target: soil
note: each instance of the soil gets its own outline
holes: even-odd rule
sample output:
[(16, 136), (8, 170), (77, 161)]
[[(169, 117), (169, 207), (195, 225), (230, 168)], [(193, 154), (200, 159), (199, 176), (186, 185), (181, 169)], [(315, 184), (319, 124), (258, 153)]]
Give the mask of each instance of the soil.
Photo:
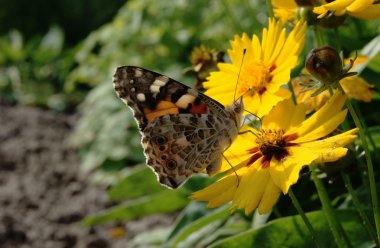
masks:
[(85, 216), (99, 212), (114, 204), (109, 202), (106, 192), (106, 186), (91, 184), (89, 177), (80, 173), (80, 161), (76, 150), (69, 147), (65, 141), (74, 126), (76, 119), (75, 115), (65, 115), (30, 107), (23, 107), (7, 106), (0, 104), (0, 247), (66, 247), (132, 247), (129, 242), (135, 235), (153, 227), (171, 225), (174, 221), (172, 216), (166, 215), (148, 217), (140, 220), (123, 223), (102, 225), (93, 227), (83, 227), (78, 224)]

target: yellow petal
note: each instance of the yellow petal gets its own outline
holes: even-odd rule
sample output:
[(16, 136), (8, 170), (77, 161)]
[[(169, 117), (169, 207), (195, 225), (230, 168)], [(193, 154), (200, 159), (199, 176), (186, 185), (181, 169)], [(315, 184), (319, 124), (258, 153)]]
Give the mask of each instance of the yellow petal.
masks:
[(277, 201), (279, 196), (280, 196), (281, 190), (280, 188), (275, 185), (273, 181), (269, 180), (267, 184), (263, 195), (258, 207), (258, 210), (260, 214), (264, 214), (269, 212), (273, 207)]
[(339, 113), (345, 102), (346, 98), (340, 92), (336, 92), (333, 97), (331, 97), (327, 103), (309, 118), (300, 124), (300, 126), (292, 128), (285, 133), (285, 135), (288, 135), (296, 133), (300, 137), (310, 132), (316, 128), (322, 125), (327, 121), (338, 113)]
[(267, 185), (270, 179), (270, 175), (268, 169), (262, 169), (261, 166), (256, 166), (262, 164), (262, 159), (260, 159), (249, 167), (247, 171), (241, 178), (239, 186), (235, 194), (231, 208), (232, 209), (245, 209), (245, 213), (248, 215), (255, 209), (256, 209), (259, 204), (264, 193)]
[(374, 0), (359, 0), (361, 1), (355, 0), (357, 1), (353, 1), (353, 3), (346, 7), (347, 11), (352, 12), (357, 12), (362, 11), (370, 7), (372, 4)]
[(274, 7), (284, 9), (294, 9), (298, 7), (297, 3), (293, 0), (272, 0), (272, 3)]
[(374, 4), (362, 11), (354, 12), (349, 12), (349, 16), (350, 15), (356, 18), (363, 19), (374, 19), (380, 17), (380, 4)]
[(345, 118), (347, 113), (347, 109), (345, 109), (334, 116), (328, 119), (322, 124), (320, 126), (316, 127), (312, 130), (306, 134), (298, 138), (293, 142), (297, 143), (301, 143), (319, 139), (320, 138), (324, 137), (329, 134), (333, 131), (343, 122)]
[(347, 148), (337, 147), (339, 148), (332, 148), (322, 149), (318, 149), (319, 156), (318, 157), (315, 161), (317, 163), (322, 163), (333, 162), (341, 158), (341, 157), (345, 156), (348, 150)]
[[(224, 177), (211, 185), (199, 191), (193, 193), (189, 198), (204, 201), (208, 201), (208, 207), (213, 208), (224, 204), (232, 200), (233, 197), (237, 188), (237, 178), (235, 174)], [(247, 168), (243, 168), (237, 171), (238, 175), (240, 176), (246, 172)]]
[[(352, 3), (355, 1), (353, 0), (337, 0), (332, 2), (331, 2), (321, 6), (322, 7), (327, 10), (334, 11), (342, 9), (344, 9)], [(315, 7), (314, 10), (317, 9), (321, 8), (319, 7)], [(318, 14), (318, 13), (314, 11), (314, 12)]]
[(340, 134), (336, 135), (320, 140), (316, 140), (311, 142), (303, 143), (302, 146), (307, 148), (314, 149), (322, 148), (322, 149), (331, 147), (333, 148), (337, 147), (341, 147), (353, 142), (356, 138), (355, 134), (359, 131), (357, 130), (359, 129), (355, 128)]
[(257, 111), (257, 116), (261, 117), (269, 113), (270, 110), (279, 102), (283, 100), (283, 98), (274, 94), (270, 93), (267, 91), (262, 95), (261, 96), (261, 103)]
[(358, 100), (366, 102), (370, 102), (371, 101), (373, 97), (374, 91), (373, 92), (374, 85), (369, 84), (366, 80), (360, 77), (348, 77), (341, 80), (340, 83), (342, 87), (346, 94), (355, 99)]
[(246, 49), (245, 57), (245, 61), (249, 61), (252, 60), (253, 56), (253, 49), (257, 49), (252, 47), (252, 42), (248, 35), (245, 33), (243, 33), (242, 37), (236, 35), (233, 41), (229, 42), (231, 43), (232, 50), (228, 50), (228, 53), (231, 60), (234, 65), (238, 68), (240, 68), (242, 60), (243, 54), (243, 50)]
[[(271, 113), (263, 118), (263, 128), (268, 129), (278, 129), (287, 130), (291, 127), (295, 126), (299, 124), (304, 120), (305, 116), (305, 108), (303, 105), (299, 105), (295, 106), (291, 99), (287, 99), (278, 103), (270, 112)], [(284, 113), (289, 113), (285, 115)]]
[(300, 146), (287, 147), (289, 154), (284, 160), (278, 161), (274, 158), (271, 159), (270, 166), (270, 170), (271, 178), (276, 186), (278, 186), (282, 191), (285, 195), (287, 193), (291, 185), (295, 184), (298, 180), (299, 176), (299, 173), (303, 166), (308, 165), (313, 162), (317, 157), (318, 159), (318, 155), (311, 150)]
[(258, 108), (262, 105), (261, 103), (262, 101), (260, 95), (256, 94), (255, 95), (249, 98), (244, 98), (243, 102), (247, 100), (248, 100), (248, 103), (244, 105), (246, 110), (252, 113), (256, 114), (258, 112)]

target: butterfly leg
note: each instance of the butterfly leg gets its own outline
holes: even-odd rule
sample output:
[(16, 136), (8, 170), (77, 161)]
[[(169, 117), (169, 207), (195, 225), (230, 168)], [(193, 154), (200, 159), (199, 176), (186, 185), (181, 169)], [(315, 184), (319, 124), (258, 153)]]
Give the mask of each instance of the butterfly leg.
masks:
[(237, 180), (237, 186), (235, 187), (238, 187), (240, 182), (239, 176), (238, 175), (235, 169), (231, 164), (227, 158), (226, 158), (224, 154), (223, 153), (223, 157), (227, 162), (230, 166), (234, 172), (236, 176)]

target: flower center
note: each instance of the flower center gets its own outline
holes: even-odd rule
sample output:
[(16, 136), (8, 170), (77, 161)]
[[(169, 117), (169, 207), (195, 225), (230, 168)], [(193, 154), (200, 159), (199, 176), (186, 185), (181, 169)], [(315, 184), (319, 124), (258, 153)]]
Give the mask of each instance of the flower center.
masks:
[(270, 161), (272, 157), (274, 157), (278, 160), (282, 160), (283, 159), (288, 155), (288, 151), (286, 149), (287, 142), (284, 138), (284, 130), (279, 130), (265, 129), (267, 130), (262, 130), (259, 134), (258, 132), (259, 137), (255, 140), (261, 153), (264, 156), (266, 160)]
[(259, 61), (251, 61), (244, 64), (241, 70), (240, 80), (238, 86), (239, 87), (238, 91), (241, 95), (249, 92), (250, 97), (255, 94), (260, 94), (264, 93), (268, 84), (272, 79), (270, 72), (274, 70), (266, 66), (263, 62)]

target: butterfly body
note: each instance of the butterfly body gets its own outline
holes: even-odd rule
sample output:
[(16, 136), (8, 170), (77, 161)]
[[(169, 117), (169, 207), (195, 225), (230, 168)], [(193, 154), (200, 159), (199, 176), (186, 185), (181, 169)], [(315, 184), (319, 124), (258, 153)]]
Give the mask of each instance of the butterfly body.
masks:
[(197, 91), (170, 78), (154, 72), (133, 66), (124, 66), (117, 69), (114, 76), (114, 88), (119, 97), (125, 103), (132, 109), (142, 135), (142, 139), (147, 165), (151, 167), (156, 174), (160, 183), (169, 188), (176, 188), (182, 184), (193, 174), (202, 172), (205, 168), (207, 173), (211, 175), (218, 171), (220, 167), (223, 153), (237, 136), (241, 123), (243, 108), (243, 104), (241, 99), (226, 107), (216, 101)]

